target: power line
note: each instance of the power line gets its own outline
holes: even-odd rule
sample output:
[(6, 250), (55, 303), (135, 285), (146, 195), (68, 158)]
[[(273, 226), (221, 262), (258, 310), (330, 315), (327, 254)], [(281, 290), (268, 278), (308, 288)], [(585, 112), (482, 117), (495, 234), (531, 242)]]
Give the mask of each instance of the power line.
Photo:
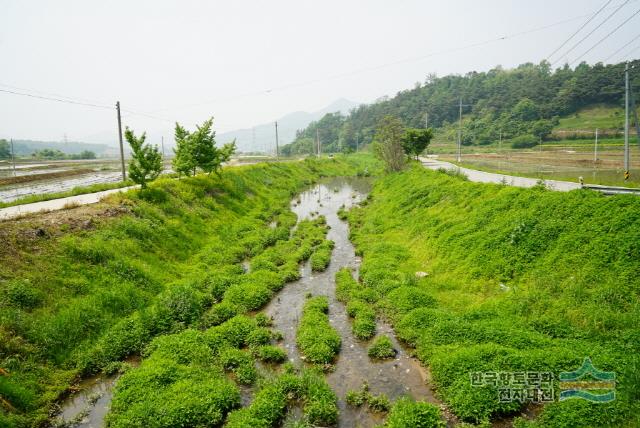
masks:
[(87, 106), (96, 108), (109, 109), (113, 109), (112, 106), (101, 105), (89, 103), (82, 102), (50, 97), (37, 95), (24, 92), (20, 92), (2, 89), (0, 89), (0, 92), (2, 92), (22, 96), (46, 100), (59, 102), (71, 104)]
[(572, 61), (570, 64), (571, 65), (573, 64), (582, 58), (599, 45), (623, 26), (639, 13), (640, 13), (640, 9), (639, 9), (605, 36), (581, 55)]
[(639, 34), (630, 41), (621, 47), (613, 53), (606, 58), (603, 62), (606, 63), (606, 62), (617, 54), (628, 46), (639, 38), (640, 38), (640, 34)]
[[(268, 89), (264, 89), (211, 100), (198, 103), (172, 107), (167, 107), (155, 110), (152, 112), (166, 111), (166, 110), (187, 108), (227, 101), (239, 98), (255, 95), (261, 95), (293, 88), (305, 86), (350, 76), (381, 69), (405, 63), (417, 62), (434, 56), (443, 55), (474, 48), (510, 39), (560, 26), (576, 20), (591, 16), (592, 13), (562, 20), (554, 23), (507, 35), (501, 36), (470, 44), (443, 50), (432, 52), (421, 56), (408, 58), (403, 59), (370, 67), (358, 69), (321, 78), (300, 82), (286, 84), (281, 86)], [(627, 3), (632, 0), (626, 0), (623, 5)]]
[(612, 0), (609, 0), (597, 11), (581, 26), (567, 39), (557, 48), (549, 55), (547, 57), (547, 61), (549, 61), (551, 57), (567, 44), (570, 40), (574, 37), (583, 29), (603, 10), (610, 4)]
[(625, 2), (620, 5), (609, 15), (586, 35), (575, 44), (555, 61), (551, 65), (556, 64), (560, 59), (564, 57), (571, 52), (577, 47), (585, 40), (589, 37), (605, 23), (612, 17), (630, 1), (626, 0)]
[(110, 104), (102, 100), (98, 100), (86, 98), (74, 97), (67, 96), (62, 94), (49, 92), (35, 89), (30, 89), (9, 85), (4, 83), (0, 83), (0, 86), (7, 88), (24, 92), (33, 93), (37, 93), (37, 95), (48, 96), (59, 98), (67, 99), (67, 100), (101, 105), (105, 105)]

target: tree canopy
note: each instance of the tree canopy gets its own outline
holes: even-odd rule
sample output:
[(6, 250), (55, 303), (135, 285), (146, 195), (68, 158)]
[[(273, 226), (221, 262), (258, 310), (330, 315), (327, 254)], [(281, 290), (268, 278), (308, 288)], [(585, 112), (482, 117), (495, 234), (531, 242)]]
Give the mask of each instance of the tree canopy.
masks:
[(161, 172), (163, 167), (162, 162), (162, 158), (157, 146), (153, 146), (149, 144), (145, 144), (146, 136), (145, 132), (137, 138), (133, 131), (127, 127), (125, 130), (125, 138), (131, 148), (132, 154), (132, 158), (129, 163), (129, 178), (136, 183), (141, 185), (142, 190), (147, 187), (147, 183), (156, 179)]
[(201, 125), (196, 127), (196, 131), (192, 132), (188, 131), (178, 123), (176, 123), (175, 132), (176, 147), (174, 150), (175, 156), (173, 160), (173, 167), (176, 172), (189, 176), (196, 174), (198, 168), (209, 175), (212, 172), (218, 173), (223, 163), (229, 160), (235, 152), (236, 148), (235, 141), (227, 144), (220, 148), (216, 148), (215, 132), (212, 128), (213, 124), (213, 118), (210, 118)]
[[(486, 72), (470, 72), (464, 75), (450, 75), (442, 77), (431, 75), (411, 89), (399, 92), (393, 97), (384, 97), (369, 105), (361, 105), (346, 116), (336, 113), (329, 114), (300, 131), (292, 144), (283, 147), (283, 153), (309, 153), (309, 139), (315, 140), (317, 129), (324, 152), (337, 151), (355, 147), (356, 135), (360, 145), (372, 143), (377, 125), (386, 115), (393, 115), (401, 119), (406, 126), (413, 128), (424, 128), (425, 113), (429, 114), (429, 124), (436, 133), (451, 133), (452, 138), (456, 135), (460, 99), (465, 103), (462, 138), (463, 145), (482, 145), (497, 141), (502, 133), (502, 138), (513, 138), (519, 136), (528, 136), (545, 139), (560, 117), (575, 113), (582, 108), (595, 104), (622, 106), (624, 95), (624, 63), (605, 65), (601, 63), (593, 65), (582, 63), (574, 68), (567, 66), (552, 70), (548, 62), (544, 61), (539, 64), (527, 63), (510, 70), (496, 67)], [(640, 73), (631, 73), (631, 90), (637, 93), (640, 89)], [(632, 65), (640, 66), (640, 61), (633, 61)]]

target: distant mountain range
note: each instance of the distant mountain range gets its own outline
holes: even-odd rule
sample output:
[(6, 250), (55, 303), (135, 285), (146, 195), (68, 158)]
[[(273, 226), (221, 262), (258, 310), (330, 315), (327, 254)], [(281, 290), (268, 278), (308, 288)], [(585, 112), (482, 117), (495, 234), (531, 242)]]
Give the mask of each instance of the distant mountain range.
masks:
[[(297, 131), (305, 128), (312, 122), (318, 120), (328, 113), (340, 112), (346, 114), (352, 109), (358, 106), (358, 103), (345, 99), (339, 99), (319, 111), (311, 112), (306, 112), (300, 111), (291, 113), (277, 119), (278, 125), (278, 133), (280, 146), (290, 143), (294, 140)], [(216, 140), (220, 145), (236, 139), (238, 151), (245, 152), (275, 152), (275, 128), (274, 121), (249, 128), (236, 130), (217, 134)]]

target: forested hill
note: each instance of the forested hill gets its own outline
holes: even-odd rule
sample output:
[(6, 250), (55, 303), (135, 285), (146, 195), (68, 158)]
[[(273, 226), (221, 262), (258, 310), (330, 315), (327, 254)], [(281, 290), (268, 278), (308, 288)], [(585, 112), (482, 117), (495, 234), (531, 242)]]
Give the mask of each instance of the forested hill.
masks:
[[(468, 145), (490, 144), (498, 139), (501, 130), (504, 138), (525, 137), (546, 139), (560, 117), (573, 113), (584, 107), (595, 104), (622, 106), (624, 97), (624, 63), (610, 65), (581, 63), (574, 70), (568, 66), (552, 70), (549, 64), (543, 61), (539, 65), (528, 63), (509, 70), (497, 67), (487, 72), (470, 72), (464, 75), (451, 75), (440, 77), (429, 75), (424, 82), (411, 89), (400, 92), (392, 98), (384, 98), (370, 105), (362, 105), (345, 116), (338, 114), (328, 114), (297, 133), (295, 141), (282, 149), (285, 154), (310, 153), (317, 131), (325, 152), (355, 149), (356, 143), (367, 144), (371, 142), (377, 122), (385, 115), (395, 115), (402, 119), (407, 127), (425, 127), (425, 114), (428, 113), (429, 126), (444, 132), (458, 119), (460, 98), (465, 105), (464, 112), (463, 144)], [(632, 92), (638, 93), (640, 86), (640, 75), (632, 69), (631, 76)], [(639, 65), (640, 61), (636, 60), (630, 65)]]

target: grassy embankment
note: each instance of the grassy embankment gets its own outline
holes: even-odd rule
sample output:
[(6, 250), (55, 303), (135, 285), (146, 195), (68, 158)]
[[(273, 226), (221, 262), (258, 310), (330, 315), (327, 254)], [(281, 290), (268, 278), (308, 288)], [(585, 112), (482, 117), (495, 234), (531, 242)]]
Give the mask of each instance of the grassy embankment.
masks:
[[(142, 198), (137, 191), (114, 195), (102, 204), (109, 215), (96, 217), (79, 227), (73, 221), (73, 211), (68, 211), (69, 224), (39, 223), (38, 218), (0, 223), (3, 245), (0, 255), (0, 365), (9, 375), (0, 377), (0, 394), (7, 402), (0, 406), (0, 426), (26, 426), (45, 423), (52, 405), (80, 375), (120, 369), (122, 359), (141, 352), (150, 357), (123, 378), (123, 386), (114, 403), (114, 424), (139, 416), (135, 409), (153, 409), (159, 399), (176, 411), (167, 413), (179, 418), (184, 414), (175, 400), (180, 400), (179, 386), (191, 379), (198, 380), (187, 393), (195, 396), (213, 387), (224, 390), (208, 405), (196, 400), (191, 416), (202, 417), (201, 410), (222, 413), (237, 405), (235, 386), (218, 374), (227, 370), (234, 381), (251, 382), (253, 376), (244, 355), (262, 356), (264, 360), (281, 360), (283, 354), (265, 342), (265, 330), (241, 314), (261, 307), (283, 283), (297, 276), (297, 261), (310, 257), (317, 245), (322, 243), (325, 226), (317, 222), (302, 223), (297, 236), (288, 237), (295, 218), (287, 209), (290, 197), (321, 175), (353, 175), (372, 162), (365, 155), (330, 160), (249, 166), (226, 170), (221, 178), (202, 176), (180, 180), (158, 180)], [(129, 391), (142, 391), (149, 392), (146, 404), (118, 411), (117, 401)], [(213, 327), (213, 333), (184, 330), (190, 326), (208, 327), (235, 319), (241, 327)], [(249, 257), (253, 271), (243, 275), (241, 262)], [(221, 353), (213, 360), (205, 358), (206, 346)], [(153, 337), (169, 333), (178, 335), (160, 339), (147, 348)], [(255, 329), (258, 343), (246, 341)], [(185, 341), (184, 356), (172, 351), (182, 348), (180, 341)], [(177, 371), (162, 371), (164, 362)], [(201, 343), (198, 335), (207, 335), (209, 342)], [(230, 329), (228, 336), (218, 330)], [(276, 228), (268, 227), (275, 220)]]
[[(409, 171), (379, 179), (366, 205), (349, 212), (352, 237), (358, 253), (364, 255), (360, 281), (343, 286), (344, 298), (367, 304), (392, 321), (399, 338), (414, 348), (419, 359), (430, 368), (438, 393), (456, 415), (469, 422), (480, 422), (519, 412), (524, 406), (518, 402), (500, 403), (495, 386), (472, 387), (470, 372), (505, 371), (547, 371), (555, 373), (556, 402), (547, 404), (534, 422), (516, 421), (517, 426), (590, 427), (602, 426), (631, 427), (640, 425), (640, 305), (639, 300), (640, 272), (640, 199), (632, 196), (605, 197), (590, 191), (558, 192), (471, 183), (457, 177), (412, 166)], [(588, 356), (598, 369), (616, 372), (616, 401), (598, 405), (581, 399), (557, 401), (559, 372), (576, 370)], [(429, 276), (415, 275), (419, 271), (429, 272)]]

